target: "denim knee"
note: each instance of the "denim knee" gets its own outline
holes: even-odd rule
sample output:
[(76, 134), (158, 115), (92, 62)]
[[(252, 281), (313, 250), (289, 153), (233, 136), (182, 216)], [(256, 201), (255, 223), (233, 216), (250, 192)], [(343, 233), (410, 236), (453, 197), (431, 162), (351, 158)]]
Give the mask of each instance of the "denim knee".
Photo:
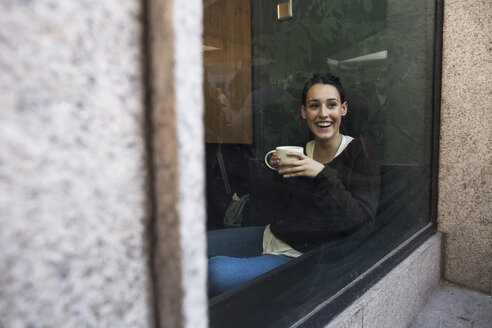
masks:
[(231, 266), (229, 262), (230, 262), (230, 258), (223, 256), (217, 256), (209, 259), (208, 264), (208, 285), (209, 297), (213, 297), (226, 291), (231, 288), (235, 285), (233, 281), (234, 277), (230, 270)]

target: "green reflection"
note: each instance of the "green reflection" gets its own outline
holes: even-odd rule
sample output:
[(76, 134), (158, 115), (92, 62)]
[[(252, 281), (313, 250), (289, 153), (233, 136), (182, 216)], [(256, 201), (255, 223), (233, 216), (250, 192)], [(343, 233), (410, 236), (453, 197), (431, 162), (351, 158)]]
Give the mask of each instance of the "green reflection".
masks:
[(410, 14), (401, 10), (411, 2), (407, 1), (368, 0), (332, 1), (317, 0), (293, 2), (293, 19), (278, 23), (272, 10), (278, 1), (255, 0), (253, 6), (253, 32), (252, 39), (253, 65), (254, 139), (255, 151), (257, 158), (277, 145), (301, 143), (309, 138), (307, 130), (299, 114), (299, 94), (305, 80), (314, 73), (328, 71), (335, 75), (340, 76), (349, 96), (349, 114), (345, 123), (345, 134), (368, 137), (375, 145), (380, 161), (387, 164), (407, 164), (428, 165), (430, 160), (431, 94), (432, 79), (428, 45), (433, 31), (428, 32), (426, 8), (414, 11)]

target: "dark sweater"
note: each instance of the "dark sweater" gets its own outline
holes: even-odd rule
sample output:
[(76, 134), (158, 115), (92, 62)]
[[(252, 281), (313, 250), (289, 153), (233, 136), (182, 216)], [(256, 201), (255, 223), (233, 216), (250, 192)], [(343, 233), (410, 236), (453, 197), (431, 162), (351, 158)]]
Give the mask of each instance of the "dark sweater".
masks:
[(306, 252), (328, 242), (344, 238), (364, 228), (368, 231), (374, 222), (378, 203), (380, 183), (379, 169), (372, 146), (365, 139), (355, 138), (342, 153), (329, 163), (325, 167), (314, 179), (308, 178), (294, 178), (286, 179), (279, 175), (275, 179), (276, 191), (272, 201), (279, 206), (271, 224), (271, 231), (279, 238), (301, 252)]

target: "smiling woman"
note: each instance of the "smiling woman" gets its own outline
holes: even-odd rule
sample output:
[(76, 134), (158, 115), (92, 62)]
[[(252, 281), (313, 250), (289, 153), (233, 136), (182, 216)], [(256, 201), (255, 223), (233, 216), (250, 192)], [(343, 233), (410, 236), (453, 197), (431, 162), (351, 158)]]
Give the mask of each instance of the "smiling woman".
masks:
[[(213, 297), (279, 266), (323, 244), (335, 241), (341, 242), (346, 237), (358, 232), (361, 236), (366, 235), (375, 218), (379, 192), (379, 170), (374, 157), (374, 150), (361, 138), (356, 139), (340, 134), (339, 129), (342, 118), (347, 112), (347, 102), (341, 98), (340, 94), (344, 95), (343, 88), (338, 78), (327, 74), (323, 75), (317, 74), (306, 82), (302, 95), (301, 113), (314, 137), (306, 146), (306, 154), (296, 152), (286, 153), (293, 159), (282, 162), (275, 152), (269, 163), (274, 167), (279, 167), (278, 174), (268, 171), (261, 174), (272, 175), (270, 179), (274, 182), (269, 191), (273, 212), (270, 222), (266, 227), (217, 230), (209, 233), (209, 295)], [(231, 252), (230, 245), (239, 239), (243, 241), (236, 251)], [(225, 246), (222, 250), (218, 243)], [(279, 175), (286, 179), (279, 179)]]

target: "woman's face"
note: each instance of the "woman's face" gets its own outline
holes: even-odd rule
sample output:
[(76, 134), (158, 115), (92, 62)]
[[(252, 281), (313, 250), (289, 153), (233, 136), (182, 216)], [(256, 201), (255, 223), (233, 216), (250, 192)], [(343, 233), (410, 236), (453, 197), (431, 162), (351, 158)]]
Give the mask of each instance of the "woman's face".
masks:
[(307, 91), (306, 103), (301, 109), (303, 118), (307, 120), (308, 127), (314, 135), (317, 141), (327, 141), (334, 140), (333, 138), (338, 135), (342, 117), (346, 115), (348, 108), (347, 102), (341, 103), (339, 92), (334, 86), (327, 84), (316, 84)]

